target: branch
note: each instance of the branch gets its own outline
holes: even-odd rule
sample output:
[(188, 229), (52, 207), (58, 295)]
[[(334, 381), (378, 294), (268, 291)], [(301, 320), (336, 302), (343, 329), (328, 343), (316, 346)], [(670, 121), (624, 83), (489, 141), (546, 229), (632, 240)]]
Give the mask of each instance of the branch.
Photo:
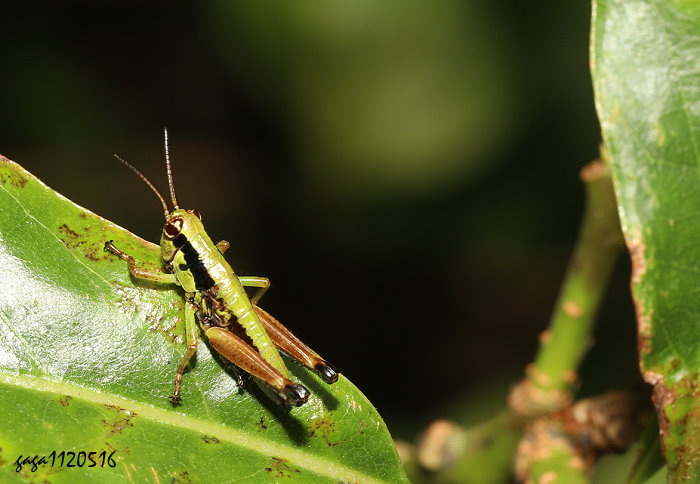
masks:
[(541, 334), (539, 350), (534, 363), (528, 366), (525, 377), (511, 392), (508, 399), (509, 406), (517, 415), (536, 416), (560, 409), (571, 403), (577, 382), (577, 369), (591, 343), (590, 335), (595, 317), (616, 260), (624, 246), (610, 173), (607, 165), (598, 159), (581, 169), (580, 177), (586, 183), (587, 201), (581, 229), (555, 309), (548, 329)]

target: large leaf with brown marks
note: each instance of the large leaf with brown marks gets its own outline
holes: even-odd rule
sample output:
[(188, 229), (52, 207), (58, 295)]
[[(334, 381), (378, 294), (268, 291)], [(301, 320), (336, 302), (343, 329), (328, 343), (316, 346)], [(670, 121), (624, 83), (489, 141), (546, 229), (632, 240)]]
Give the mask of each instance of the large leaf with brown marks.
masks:
[(610, 153), (622, 225), (633, 262), (632, 284), (638, 319), (640, 363), (645, 380), (654, 386), (654, 400), (657, 407), (663, 440), (662, 445), (672, 481), (700, 482), (700, 117), (700, 2), (696, 0), (593, 0), (592, 68), (598, 112), (605, 143)]
[[(58, 195), (14, 163), (0, 156), (0, 262), (2, 269), (0, 305), (0, 482), (401, 482), (406, 481), (384, 421), (363, 395), (346, 378), (329, 387), (309, 372), (290, 362), (293, 376), (307, 386), (313, 395), (304, 406), (286, 411), (270, 401), (253, 383), (239, 389), (229, 367), (204, 344), (200, 344), (190, 370), (183, 376), (182, 403), (174, 407), (169, 401), (176, 366), (185, 351), (182, 341), (182, 295), (177, 288), (132, 280), (125, 263), (102, 249), (109, 238), (148, 267), (161, 268), (158, 248)], [(39, 462), (43, 455), (49, 461), (34, 467), (29, 461)]]

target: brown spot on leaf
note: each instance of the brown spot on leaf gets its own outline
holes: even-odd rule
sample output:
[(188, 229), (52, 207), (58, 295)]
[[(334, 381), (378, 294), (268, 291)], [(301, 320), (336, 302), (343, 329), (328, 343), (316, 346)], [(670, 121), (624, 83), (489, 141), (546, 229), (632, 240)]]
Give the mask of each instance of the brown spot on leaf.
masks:
[(308, 427), (309, 431), (309, 438), (319, 435), (325, 438), (329, 436), (329, 434), (335, 431), (335, 423), (331, 420), (321, 416), (313, 418), (308, 421), (309, 425)]
[[(0, 174), (0, 183), (5, 184), (9, 183), (11, 185), (16, 188), (23, 188), (28, 181), (28, 180), (18, 173), (12, 172), (7, 174)], [(11, 160), (3, 159), (6, 161), (10, 161)]]
[(192, 484), (193, 482), (189, 475), (188, 471), (181, 471), (179, 472), (174, 474), (172, 478), (172, 481), (169, 481), (173, 484)]
[(678, 380), (673, 380), (672, 385), (668, 385), (662, 377), (656, 375), (657, 384), (653, 388), (652, 400), (656, 408), (662, 442), (662, 450), (667, 461), (667, 465), (674, 473), (678, 480), (685, 480), (694, 481), (698, 456), (698, 449), (694, 441), (700, 430), (700, 419), (698, 414), (697, 405), (699, 391), (694, 375)]
[(123, 431), (129, 427), (133, 427), (132, 421), (137, 414), (118, 406), (109, 404), (103, 405), (107, 408), (115, 411), (115, 416), (110, 419), (103, 419), (101, 422), (109, 434), (123, 434)]
[(628, 241), (628, 247), (630, 254), (632, 265), (632, 271), (631, 282), (633, 286), (639, 283), (646, 272), (645, 246), (641, 239), (641, 235), (638, 231), (635, 235), (634, 240), (630, 237)]
[[(652, 400), (656, 409), (662, 442), (668, 432), (670, 421), (665, 411), (665, 407), (673, 402), (675, 394), (664, 385), (663, 380), (660, 376), (657, 379), (658, 383), (653, 386)], [(662, 451), (665, 455), (665, 446), (662, 444)]]
[(58, 231), (61, 235), (60, 239), (68, 249), (74, 249), (86, 242), (73, 230), (65, 223), (58, 227)]
[[(641, 362), (644, 355), (650, 353), (651, 349), (650, 339), (652, 334), (651, 318), (654, 311), (645, 309), (644, 302), (637, 296), (636, 286), (642, 281), (647, 269), (646, 265), (645, 252), (646, 248), (642, 240), (641, 235), (638, 231), (633, 236), (628, 237), (627, 243), (630, 254), (632, 265), (631, 286), (635, 311), (637, 319), (638, 335), (638, 350)], [(652, 383), (643, 368), (642, 371), (645, 381)]]
[(217, 444), (221, 443), (221, 442), (218, 438), (211, 436), (212, 437), (204, 435), (203, 438), (202, 438), (205, 443), (210, 444), (212, 443)]
[(291, 473), (300, 473), (301, 471), (287, 464), (286, 460), (281, 458), (272, 457), (273, 462), (271, 466), (265, 468), (265, 470), (272, 473), (275, 478), (289, 477)]
[(70, 405), (70, 401), (72, 398), (71, 396), (67, 395), (65, 395), (58, 400), (60, 404), (64, 407), (68, 407)]
[[(58, 227), (58, 230), (61, 235), (61, 240), (67, 248), (71, 250), (88, 243), (86, 239), (89, 236), (90, 228), (85, 226), (83, 229), (86, 233), (83, 237), (65, 223)], [(87, 258), (93, 261), (107, 260), (108, 256), (103, 249), (102, 245), (97, 245), (93, 244), (82, 248)]]
[(67, 224), (66, 225), (65, 223), (58, 227), (59, 232), (71, 238), (78, 238), (79, 236), (76, 232), (69, 228)]
[(86, 252), (85, 255), (87, 258), (95, 262), (107, 259), (106, 255), (105, 255), (103, 250), (99, 251), (95, 248), (93, 246), (93, 248)]
[[(311, 438), (315, 437), (320, 438), (325, 442), (327, 446), (332, 447), (345, 443), (347, 439), (336, 441), (330, 440), (334, 436), (335, 428), (335, 421), (329, 416), (319, 416), (308, 420), (307, 428), (309, 431), (308, 437)], [(368, 425), (361, 421), (358, 425), (357, 433), (363, 434)]]

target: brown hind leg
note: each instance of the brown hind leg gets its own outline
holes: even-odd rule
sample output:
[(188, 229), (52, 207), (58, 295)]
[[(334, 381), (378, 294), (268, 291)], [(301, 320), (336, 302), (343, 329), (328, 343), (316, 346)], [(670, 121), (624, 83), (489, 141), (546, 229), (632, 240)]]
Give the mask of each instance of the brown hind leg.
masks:
[(308, 390), (303, 386), (293, 382), (284, 376), (265, 360), (257, 351), (238, 336), (221, 327), (213, 327), (206, 329), (205, 334), (214, 349), (231, 362), (248, 373), (260, 379), (268, 385), (286, 402), (294, 406), (299, 406), (307, 401), (309, 394)]
[(284, 326), (275, 318), (258, 306), (253, 307), (273, 343), (276, 347), (290, 356), (306, 367), (312, 370), (326, 383), (331, 384), (337, 381), (339, 373), (336, 369), (316, 353), (308, 347), (288, 329)]

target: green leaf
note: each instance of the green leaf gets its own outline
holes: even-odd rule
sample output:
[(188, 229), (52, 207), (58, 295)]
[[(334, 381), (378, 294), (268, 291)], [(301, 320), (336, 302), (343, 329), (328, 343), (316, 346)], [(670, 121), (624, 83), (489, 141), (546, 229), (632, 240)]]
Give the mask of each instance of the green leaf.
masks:
[[(313, 394), (304, 406), (285, 411), (270, 401), (252, 382), (239, 389), (229, 367), (202, 341), (188, 372), (183, 376), (182, 403), (175, 407), (169, 402), (176, 366), (183, 354), (182, 293), (174, 286), (149, 284), (131, 279), (125, 263), (102, 249), (108, 239), (148, 267), (160, 268), (159, 248), (63, 198), (14, 163), (0, 156), (0, 258), (3, 275), (0, 296), (0, 427), (0, 481), (5, 482), (233, 482), (406, 482), (386, 425), (367, 399), (343, 377), (331, 387), (306, 370), (290, 362), (290, 370)], [(91, 468), (84, 455), (69, 466), (69, 454), (61, 465), (59, 452), (94, 452), (99, 464)], [(49, 462), (32, 469), (31, 463), (16, 471), (17, 458), (49, 456)], [(99, 452), (114, 458), (115, 466), (100, 466)], [(51, 452), (56, 451), (52, 467)]]
[(640, 364), (645, 380), (654, 386), (654, 401), (658, 411), (664, 451), (672, 480), (700, 481), (700, 388), (698, 375), (700, 371), (700, 249), (700, 93), (700, 2), (693, 0), (597, 0), (593, 2), (592, 67), (597, 106), (605, 143), (610, 153), (623, 229), (633, 262), (632, 284), (638, 320)]

